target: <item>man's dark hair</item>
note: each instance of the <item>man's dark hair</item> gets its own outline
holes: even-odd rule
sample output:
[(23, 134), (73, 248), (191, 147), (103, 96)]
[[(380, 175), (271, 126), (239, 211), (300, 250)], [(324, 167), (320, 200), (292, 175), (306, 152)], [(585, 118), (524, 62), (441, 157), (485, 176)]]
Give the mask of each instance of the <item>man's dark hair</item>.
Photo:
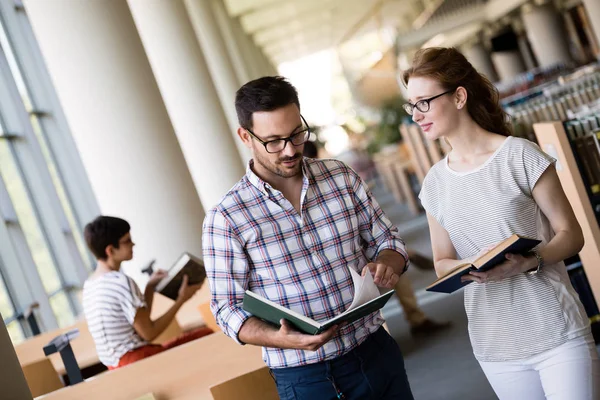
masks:
[(107, 260), (106, 250), (105, 252), (107, 246), (112, 245), (116, 248), (119, 248), (119, 240), (130, 231), (130, 226), (128, 222), (120, 218), (107, 216), (99, 216), (85, 226), (84, 233), (85, 240), (90, 250), (98, 260)]
[(289, 83), (286, 79), (280, 76), (267, 76), (249, 82), (244, 85), (236, 92), (235, 105), (239, 123), (243, 128), (252, 129), (252, 117), (254, 112), (271, 111), (291, 104), (295, 104), (300, 108), (298, 94), (294, 86)]

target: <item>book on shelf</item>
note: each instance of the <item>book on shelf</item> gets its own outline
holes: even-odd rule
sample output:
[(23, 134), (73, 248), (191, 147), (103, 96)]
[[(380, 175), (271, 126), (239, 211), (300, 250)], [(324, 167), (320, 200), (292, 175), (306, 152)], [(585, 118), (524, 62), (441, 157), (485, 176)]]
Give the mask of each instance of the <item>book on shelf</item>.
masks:
[(473, 281), (467, 281), (463, 282), (461, 278), (473, 271), (478, 271), (482, 272), (487, 271), (506, 261), (506, 254), (525, 254), (539, 244), (540, 240), (529, 238), (515, 234), (511, 236), (499, 243), (489, 251), (479, 257), (471, 263), (463, 263), (457, 266), (446, 274), (435, 281), (426, 288), (427, 291), (446, 293), (451, 293), (471, 283)]
[(316, 335), (335, 325), (343, 323), (351, 323), (382, 308), (393, 294), (395, 290), (383, 290), (377, 287), (369, 270), (362, 276), (354, 270), (350, 269), (355, 291), (352, 303), (345, 311), (334, 317), (327, 320), (317, 321), (265, 298), (249, 290), (245, 292), (243, 303), (243, 309), (258, 318), (280, 327), (280, 319), (288, 320), (297, 330), (307, 334)]
[(167, 272), (167, 276), (160, 281), (156, 286), (155, 291), (160, 293), (165, 296), (170, 298), (176, 300), (182, 283), (184, 275), (188, 275), (188, 285), (195, 285), (203, 282), (206, 277), (206, 273), (203, 261), (199, 258), (189, 253), (184, 252)]

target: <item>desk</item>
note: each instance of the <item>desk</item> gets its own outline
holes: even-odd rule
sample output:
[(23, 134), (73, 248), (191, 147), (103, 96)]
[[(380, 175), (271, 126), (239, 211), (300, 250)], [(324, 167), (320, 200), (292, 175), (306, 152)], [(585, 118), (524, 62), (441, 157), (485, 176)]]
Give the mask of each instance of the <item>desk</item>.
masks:
[[(100, 362), (98, 357), (93, 339), (90, 334), (86, 322), (82, 320), (68, 327), (44, 333), (29, 339), (15, 347), (16, 354), (22, 366), (31, 364), (37, 362), (46, 358), (43, 351), (43, 347), (49, 343), (53, 338), (70, 330), (75, 329), (79, 329), (80, 335), (70, 343), (71, 345), (79, 366), (82, 369), (98, 364)], [(66, 373), (60, 354), (56, 353), (48, 356), (58, 374), (62, 376)]]
[(209, 387), (264, 367), (261, 355), (261, 347), (247, 345), (242, 347), (221, 332), (210, 335), (116, 370), (104, 373), (77, 385), (58, 390), (38, 399), (47, 400), (131, 400), (150, 392), (158, 399), (179, 400), (213, 400)]

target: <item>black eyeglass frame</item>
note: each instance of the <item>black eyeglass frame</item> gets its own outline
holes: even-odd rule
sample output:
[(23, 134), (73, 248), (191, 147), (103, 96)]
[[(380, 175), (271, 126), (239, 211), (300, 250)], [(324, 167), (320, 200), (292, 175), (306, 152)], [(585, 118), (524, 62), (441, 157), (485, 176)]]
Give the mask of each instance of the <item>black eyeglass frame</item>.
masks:
[[(418, 100), (415, 104), (408, 102), (402, 105), (403, 109), (407, 112), (407, 114), (412, 116), (415, 108), (422, 113), (427, 113), (430, 109), (430, 102), (444, 95), (455, 92), (457, 89), (452, 89), (432, 97), (425, 99)], [(426, 109), (422, 110), (419, 106), (419, 104), (426, 104)]]
[[(309, 140), (312, 133), (310, 127), (302, 115), (300, 117), (306, 129), (304, 129), (299, 132), (293, 134), (286, 138), (282, 138), (266, 141), (264, 141), (261, 139), (251, 130), (247, 128), (244, 128), (249, 134), (265, 147), (265, 149), (268, 153), (273, 154), (278, 153), (285, 150), (285, 149), (289, 141), (293, 146), (299, 146), (305, 143)], [(271, 143), (280, 141), (284, 141), (284, 144), (281, 150), (270, 152), (267, 147)], [(295, 144), (292, 140), (302, 134), (305, 134), (306, 136), (305, 140), (301, 143)]]

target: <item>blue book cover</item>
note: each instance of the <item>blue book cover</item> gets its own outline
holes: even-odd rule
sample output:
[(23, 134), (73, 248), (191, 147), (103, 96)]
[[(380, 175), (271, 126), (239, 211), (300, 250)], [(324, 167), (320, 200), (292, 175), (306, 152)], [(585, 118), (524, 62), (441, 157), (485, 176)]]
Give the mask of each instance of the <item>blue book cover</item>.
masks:
[(536, 239), (528, 238), (514, 234), (501, 242), (488, 252), (480, 257), (472, 263), (461, 264), (442, 277), (438, 279), (426, 288), (427, 291), (446, 293), (451, 293), (473, 282), (472, 281), (462, 282), (461, 277), (472, 271), (485, 271), (489, 270), (505, 261), (506, 254), (522, 254), (526, 253), (538, 245), (541, 241)]

